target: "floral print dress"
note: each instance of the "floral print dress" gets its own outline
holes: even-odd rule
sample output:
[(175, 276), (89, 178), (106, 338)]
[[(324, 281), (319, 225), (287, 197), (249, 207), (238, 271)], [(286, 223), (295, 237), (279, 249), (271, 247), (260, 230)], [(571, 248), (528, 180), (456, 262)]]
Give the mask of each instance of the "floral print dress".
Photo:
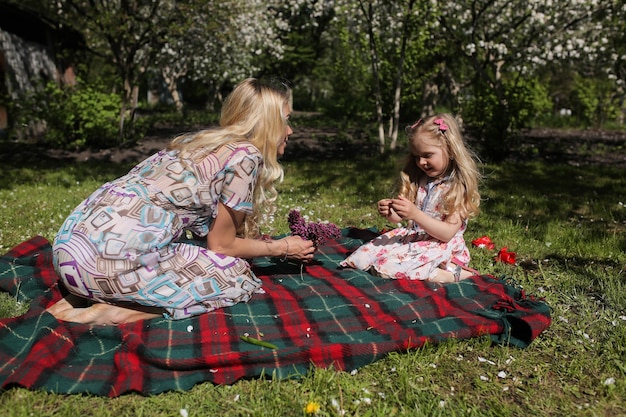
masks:
[[(361, 246), (339, 264), (344, 267), (349, 267), (371, 272), (380, 277), (394, 279), (425, 280), (433, 279), (437, 276), (439, 267), (447, 268), (454, 259), (464, 265), (469, 265), (470, 255), (463, 236), (468, 222), (464, 221), (460, 229), (449, 242), (443, 242), (430, 236), (418, 225), (414, 224), (404, 227), (400, 227), (387, 232)], [(446, 220), (442, 212), (443, 197), (451, 187), (447, 177), (442, 179), (431, 181), (418, 188), (418, 194), (416, 204), (422, 211), (439, 220)]]
[(253, 273), (245, 260), (216, 253), (205, 248), (183, 241), (188, 230), (200, 236), (206, 236), (217, 213), (219, 201), (236, 211), (251, 213), (253, 192), (262, 160), (259, 150), (249, 143), (234, 143), (223, 146), (213, 153), (199, 148), (183, 160), (176, 151), (162, 151), (144, 160), (123, 177), (103, 185), (77, 207), (63, 224), (53, 243), (53, 262), (60, 279), (71, 293), (94, 301), (122, 305), (126, 303), (165, 308), (167, 318), (180, 319), (249, 300), (254, 292), (262, 292), (261, 282)]

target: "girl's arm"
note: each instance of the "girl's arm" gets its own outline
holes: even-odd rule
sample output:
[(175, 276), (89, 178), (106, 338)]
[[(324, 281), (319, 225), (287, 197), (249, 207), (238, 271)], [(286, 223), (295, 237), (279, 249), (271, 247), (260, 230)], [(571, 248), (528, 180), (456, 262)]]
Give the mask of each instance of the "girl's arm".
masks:
[(447, 242), (451, 240), (461, 227), (463, 222), (461, 218), (457, 213), (447, 217), (445, 221), (435, 219), (421, 210), (411, 201), (401, 196), (397, 198), (391, 200), (390, 207), (396, 214), (404, 220), (411, 220), (418, 224), (423, 230), (431, 236), (443, 242)]
[(237, 227), (243, 223), (246, 214), (231, 209), (220, 202), (218, 208), (218, 213), (212, 224), (207, 237), (207, 248), (215, 252), (230, 256), (244, 258), (251, 258), (263, 256), (287, 257), (303, 261), (311, 260), (315, 251), (312, 241), (303, 239), (299, 236), (290, 236), (277, 240), (261, 240), (237, 237)]

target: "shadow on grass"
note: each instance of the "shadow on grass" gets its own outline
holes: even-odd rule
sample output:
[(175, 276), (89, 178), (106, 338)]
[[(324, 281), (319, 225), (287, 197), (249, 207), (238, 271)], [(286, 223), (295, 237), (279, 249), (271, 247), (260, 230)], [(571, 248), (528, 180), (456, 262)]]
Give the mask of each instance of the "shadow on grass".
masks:
[[(588, 230), (590, 235), (611, 229), (621, 232), (626, 231), (626, 207), (619, 202), (626, 194), (626, 183), (622, 168), (599, 165), (576, 166), (551, 164), (537, 161), (517, 164), (505, 163), (483, 167), (485, 179), (481, 186), (482, 204), (481, 209), (487, 216), (510, 220), (513, 224), (525, 221), (544, 230), (553, 222), (568, 220)], [(372, 201), (393, 196), (404, 154), (403, 150), (382, 155), (372, 154), (372, 149), (365, 150), (353, 143), (349, 148), (327, 146), (326, 153), (316, 156), (293, 153), (282, 161), (285, 171), (285, 186), (292, 194), (314, 196), (319, 193), (343, 195), (352, 204), (370, 205)], [(45, 149), (20, 144), (16, 149), (5, 148), (0, 155), (0, 189), (9, 189), (18, 185), (35, 184), (52, 181), (70, 186), (88, 179), (103, 183), (123, 175), (139, 161), (119, 163), (96, 159), (81, 161), (48, 157)]]
[(344, 200), (358, 204), (362, 202), (369, 206), (370, 202), (395, 195), (395, 185), (399, 176), (400, 167), (397, 156), (393, 154), (373, 156), (358, 156), (335, 160), (329, 159), (314, 161), (289, 161), (284, 163), (286, 188), (295, 195), (307, 195), (312, 197), (318, 195), (336, 195), (337, 201)]
[(553, 253), (546, 256), (552, 269), (559, 269), (569, 276), (574, 276), (574, 279), (563, 279), (559, 281), (560, 290), (573, 294), (583, 294), (594, 299), (597, 304), (598, 308), (610, 308), (620, 312), (626, 304), (626, 296), (623, 277), (626, 272), (626, 265), (622, 264), (614, 259), (593, 257), (577, 256), (569, 257)]
[(518, 222), (521, 217), (530, 217), (535, 224), (547, 224), (555, 220), (563, 221), (567, 219), (592, 229), (603, 223), (622, 229), (626, 228), (626, 208), (622, 200), (626, 194), (626, 181), (623, 177), (623, 169), (619, 168), (599, 165), (580, 167), (534, 162), (516, 165), (504, 164), (485, 168), (486, 176), (482, 189), (483, 202), (482, 210), (498, 217)]

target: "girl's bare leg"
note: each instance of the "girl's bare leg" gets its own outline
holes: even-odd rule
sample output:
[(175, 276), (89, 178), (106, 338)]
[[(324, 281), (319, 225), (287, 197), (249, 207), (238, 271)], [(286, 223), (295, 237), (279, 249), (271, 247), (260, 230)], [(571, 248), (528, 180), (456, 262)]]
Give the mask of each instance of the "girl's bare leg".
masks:
[[(452, 272), (442, 268), (439, 268), (437, 276), (431, 280), (435, 282), (446, 283), (450, 283), (455, 282), (455, 278)], [(460, 275), (459, 281), (475, 275), (475, 274), (468, 270), (462, 269)]]
[(47, 309), (47, 311), (59, 320), (86, 324), (99, 325), (111, 325), (115, 326), (140, 320), (156, 318), (162, 316), (163, 310), (158, 308), (153, 308), (137, 306), (137, 308), (128, 308), (102, 303), (96, 303), (87, 307), (74, 307), (76, 303), (83, 300), (72, 295), (68, 295)]

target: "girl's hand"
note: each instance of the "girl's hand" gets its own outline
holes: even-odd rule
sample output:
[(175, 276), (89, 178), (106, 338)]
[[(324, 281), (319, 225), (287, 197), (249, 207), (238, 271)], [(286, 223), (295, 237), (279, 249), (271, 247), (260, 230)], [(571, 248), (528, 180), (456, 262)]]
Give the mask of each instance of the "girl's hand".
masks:
[(418, 225), (430, 236), (443, 242), (449, 242), (463, 225), (463, 220), (458, 213), (454, 213), (446, 217), (444, 221), (435, 218), (419, 209), (413, 202), (403, 197), (399, 196), (398, 198), (392, 200), (391, 207), (402, 220), (411, 221)]
[(313, 259), (316, 248), (312, 241), (304, 239), (299, 236), (288, 236), (279, 240), (280, 244), (285, 246), (285, 252), (282, 258), (287, 258), (297, 260), (303, 262), (309, 262)]
[(387, 218), (388, 217), (392, 214), (391, 208), (391, 204), (392, 200), (390, 199), (383, 199), (378, 201), (377, 206), (378, 213), (383, 217)]
[(392, 199), (390, 205), (390, 209), (394, 211), (402, 220), (416, 220), (417, 214), (420, 211), (414, 203), (402, 196), (398, 196), (396, 199)]
[(392, 207), (392, 199), (381, 199), (377, 205), (378, 209), (378, 213), (389, 221), (393, 223), (398, 223), (402, 221), (402, 218), (396, 213)]

